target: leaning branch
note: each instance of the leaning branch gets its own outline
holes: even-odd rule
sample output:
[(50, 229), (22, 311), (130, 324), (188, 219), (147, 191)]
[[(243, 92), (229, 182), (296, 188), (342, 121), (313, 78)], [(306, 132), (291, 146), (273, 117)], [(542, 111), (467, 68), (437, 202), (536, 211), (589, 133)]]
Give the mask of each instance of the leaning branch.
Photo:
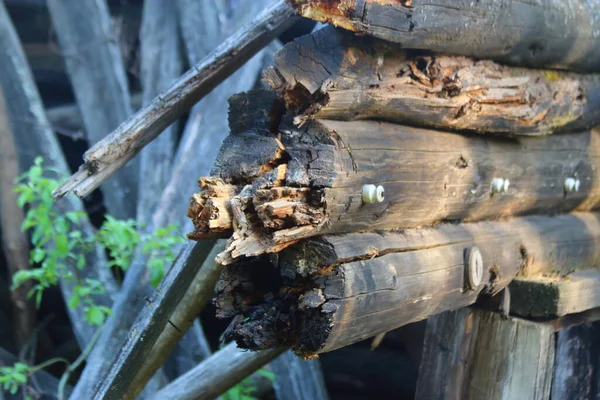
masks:
[(70, 192), (83, 198), (107, 180), (138, 153), (146, 145), (157, 137), (164, 129), (187, 111), (197, 102), (271, 41), (279, 33), (291, 24), (294, 12), (282, 1), (277, 1), (260, 15), (251, 23), (238, 31), (202, 61), (185, 74), (164, 93), (156, 97), (152, 103), (126, 121), (111, 134), (91, 148), (84, 155), (85, 162), (76, 173), (54, 192), (54, 197), (59, 198)]

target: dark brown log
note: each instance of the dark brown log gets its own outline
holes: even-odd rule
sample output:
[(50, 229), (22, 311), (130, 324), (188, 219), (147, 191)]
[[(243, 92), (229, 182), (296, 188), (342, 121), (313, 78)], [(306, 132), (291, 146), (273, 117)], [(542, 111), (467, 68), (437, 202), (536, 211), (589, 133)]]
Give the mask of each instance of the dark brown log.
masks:
[(303, 16), (332, 24), (357, 33), (371, 35), (399, 44), (406, 48), (412, 48), (492, 59), (511, 64), (592, 71), (598, 71), (600, 67), (600, 44), (597, 39), (600, 34), (600, 21), (595, 17), (598, 11), (596, 3), (583, 0), (567, 2), (559, 0), (533, 1), (508, 0), (499, 2), (494, 0), (454, 0), (450, 3), (446, 0), (288, 0)]
[(417, 386), (416, 399), (437, 399), (460, 400), (491, 399), (495, 400), (524, 398), (536, 400), (545, 400), (550, 398), (553, 368), (555, 364), (555, 332), (551, 325), (512, 318), (507, 320), (500, 314), (466, 308), (457, 311), (440, 314), (428, 320), (425, 341)]
[(70, 191), (83, 198), (108, 179), (138, 153), (146, 145), (153, 140), (169, 125), (187, 111), (197, 102), (265, 46), (292, 22), (293, 11), (281, 0), (274, 3), (262, 13), (251, 23), (238, 31), (225, 42), (184, 75), (161, 95), (156, 97), (150, 105), (141, 110), (126, 121), (107, 137), (88, 150), (84, 155), (85, 163), (80, 170), (55, 191), (56, 197), (61, 197)]
[(329, 26), (310, 35), (304, 36), (287, 45), (276, 56), (275, 69), (265, 72), (265, 78), (286, 100), (288, 107), (303, 113), (295, 119), (300, 123), (312, 118), (339, 120), (373, 119), (448, 130), (470, 131), (484, 134), (521, 135), (535, 135), (586, 130), (600, 123), (600, 76), (509, 67), (486, 60), (480, 61), (468, 58), (407, 52), (400, 47), (369, 38), (358, 37)]
[[(511, 284), (510, 288), (511, 298), (511, 313), (528, 318), (540, 318), (559, 317), (584, 311), (595, 308), (600, 307), (600, 294), (597, 290), (600, 286), (600, 273), (596, 271), (576, 271), (563, 277), (559, 276), (551, 276), (515, 279)], [(575, 270), (582, 266), (572, 265), (569, 267)]]
[[(15, 143), (2, 89), (0, 86), (0, 221), (0, 228), (2, 236), (2, 247), (8, 270), (8, 281), (12, 283), (12, 277), (20, 271), (30, 270), (29, 257), (29, 241), (26, 233), (20, 230), (26, 214), (17, 204), (17, 194), (13, 191), (16, 180), (20, 174)], [(24, 346), (30, 338), (31, 333), (36, 326), (36, 309), (32, 300), (27, 298), (27, 294), (32, 286), (30, 281), (10, 291), (12, 304), (14, 327), (13, 332), (15, 343), (20, 347)]]
[[(102, 140), (132, 114), (128, 85), (123, 61), (105, 0), (65, 0), (49, 0), (48, 7), (74, 91), (90, 143), (96, 143)], [(135, 214), (137, 197), (138, 168), (137, 163), (131, 163), (117, 174), (115, 179), (107, 183), (103, 191), (103, 197), (109, 213), (116, 218), (133, 218)]]
[[(479, 136), (467, 136), (370, 121), (352, 122), (317, 120), (300, 129), (281, 127), (279, 137), (259, 127), (226, 138), (212, 175), (220, 178), (201, 179), (202, 192), (192, 198), (189, 211), (196, 228), (188, 237), (198, 239), (225, 232), (230, 220), (234, 232), (227, 251), (220, 256), (220, 262), (227, 263), (238, 257), (278, 251), (300, 239), (320, 234), (425, 226), (445, 221), (474, 221), (537, 213), (551, 213), (595, 209), (600, 199), (597, 173), (600, 134), (596, 131), (536, 138), (523, 137), (513, 140), (492, 140)], [(385, 198), (382, 203), (365, 204), (361, 198), (365, 184), (383, 185)], [(510, 181), (506, 193), (492, 193), (492, 184), (498, 177)], [(579, 191), (566, 192), (565, 183), (569, 177), (580, 181)], [(205, 187), (228, 187), (223, 198)], [(233, 188), (227, 185), (238, 186), (236, 196), (228, 197)]]
[[(218, 317), (234, 317), (230, 330), (240, 346), (252, 349), (263, 349), (283, 345), (292, 346), (297, 353), (307, 357), (315, 353), (330, 351), (445, 311), (464, 307), (475, 302), (480, 293), (495, 295), (507, 286), (517, 275), (565, 275), (575, 268), (593, 268), (600, 265), (600, 218), (595, 214), (583, 214), (554, 217), (524, 217), (505, 222), (484, 222), (458, 225), (442, 224), (435, 228), (417, 229), (383, 233), (356, 233), (337, 236), (324, 236), (304, 241), (287, 248), (272, 258), (264, 256), (245, 259), (226, 267), (217, 286)], [(476, 247), (482, 255), (482, 282), (470, 289), (466, 267), (467, 251)]]
[[(0, 0), (0, 53), (7, 56), (0, 58), (0, 84), (5, 97), (11, 100), (6, 102), (8, 113), (11, 117), (12, 130), (21, 171), (25, 171), (33, 164), (36, 157), (40, 156), (44, 158), (45, 166), (66, 175), (69, 170), (60, 146), (53, 132), (49, 129), (42, 102), (15, 31), (3, 3)], [(86, 266), (80, 273), (81, 278), (100, 280), (106, 290), (105, 294), (93, 298), (96, 304), (110, 307), (118, 289), (111, 272), (107, 267), (106, 257), (100, 246), (95, 246), (86, 256)], [(68, 310), (80, 348), (85, 348), (93, 336), (95, 328), (88, 324), (83, 307)], [(84, 211), (83, 205), (77, 198), (69, 197), (56, 204), (60, 211)], [(82, 218), (79, 228), (85, 237), (93, 237), (94, 229), (86, 218)], [(62, 281), (61, 288), (64, 298), (69, 299), (72, 293), (72, 285)], [(34, 124), (25, 124), (21, 121), (34, 121)]]

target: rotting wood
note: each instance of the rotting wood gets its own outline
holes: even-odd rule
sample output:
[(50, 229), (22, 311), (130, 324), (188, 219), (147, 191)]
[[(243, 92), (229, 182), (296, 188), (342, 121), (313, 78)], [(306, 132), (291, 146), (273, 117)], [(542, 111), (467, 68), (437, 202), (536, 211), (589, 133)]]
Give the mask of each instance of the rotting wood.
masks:
[[(132, 114), (127, 78), (122, 57), (105, 0), (49, 0), (47, 4), (54, 28), (83, 120), (87, 136), (91, 143), (102, 141), (108, 133), (115, 129)], [(134, 161), (118, 172), (116, 176), (103, 187), (103, 196), (108, 212), (116, 218), (135, 218), (138, 184), (138, 165)]]
[(501, 314), (466, 308), (457, 311), (443, 313), (428, 319), (422, 359), (415, 398), (422, 399), (474, 400), (479, 399), (518, 399), (516, 398), (543, 400), (550, 398), (553, 369), (555, 365), (555, 331), (550, 325), (512, 318), (505, 319)]
[(265, 80), (282, 95), (289, 107), (302, 114), (295, 118), (300, 124), (311, 118), (339, 120), (373, 119), (441, 129), (471, 131), (484, 134), (531, 135), (578, 131), (591, 128), (600, 122), (600, 76), (553, 71), (508, 67), (490, 61), (440, 55), (424, 55), (370, 38), (358, 37), (329, 26), (312, 34), (296, 39), (275, 55), (275, 69), (265, 71)]
[[(95, 390), (94, 399), (135, 399), (137, 393), (131, 394), (131, 388), (138, 370), (146, 360), (146, 356), (151, 353), (154, 346), (167, 324), (171, 316), (193, 281), (207, 255), (211, 244), (206, 242), (201, 242), (194, 245), (188, 245), (179, 255), (159, 285), (155, 292), (131, 329), (136, 334), (130, 336), (116, 355), (108, 370)], [(139, 391), (144, 387), (138, 387)]]
[[(480, 293), (492, 295), (500, 292), (519, 274), (527, 273), (551, 275), (567, 274), (575, 266), (589, 269), (600, 266), (600, 220), (597, 214), (581, 214), (553, 217), (523, 217), (504, 222), (483, 222), (468, 224), (443, 224), (436, 227), (380, 233), (360, 233), (326, 236), (303, 241), (282, 251), (275, 257), (264, 256), (243, 259), (225, 267), (216, 289), (218, 296), (216, 302), (219, 317), (234, 317), (229, 332), (241, 347), (256, 349), (272, 348), (281, 345), (291, 346), (299, 354), (306, 357), (316, 353), (330, 351), (445, 311), (464, 307), (475, 302)], [(475, 246), (480, 250), (483, 262), (482, 283), (473, 290), (467, 289), (464, 261), (465, 251)]]
[[(188, 237), (199, 239), (223, 234), (230, 219), (233, 233), (228, 249), (220, 255), (219, 261), (226, 264), (241, 256), (254, 256), (268, 252), (277, 252), (300, 239), (321, 234), (426, 226), (445, 221), (475, 221), (538, 213), (542, 214), (592, 210), (598, 206), (600, 187), (596, 170), (600, 153), (600, 132), (595, 130), (565, 135), (552, 135), (544, 137), (522, 137), (512, 140), (494, 140), (477, 135), (468, 136), (373, 121), (344, 121), (314, 120), (299, 128), (282, 124), (277, 135), (258, 128), (232, 134), (224, 143), (210, 178), (200, 180), (203, 190), (192, 198), (188, 216), (195, 222), (195, 229)], [(364, 184), (383, 185), (386, 197), (382, 203), (363, 204), (362, 189)], [(509, 180), (507, 193), (491, 193), (491, 183), (497, 178)], [(565, 182), (569, 177), (580, 181), (579, 191), (566, 193)], [(237, 194), (230, 197), (231, 185), (237, 185)], [(213, 189), (209, 186), (227, 187), (227, 191)], [(223, 192), (224, 198), (214, 196)]]
[(216, 398), (247, 376), (284, 352), (285, 348), (272, 349), (259, 352), (251, 352), (238, 349), (234, 342), (213, 354), (210, 358), (168, 385), (154, 395), (150, 400), (207, 400)]
[(293, 11), (281, 0), (272, 4), (251, 23), (238, 31), (184, 75), (167, 90), (155, 98), (152, 103), (141, 110), (122, 124), (112, 133), (87, 151), (84, 155), (84, 163), (76, 173), (53, 193), (58, 199), (71, 191), (80, 197), (84, 197), (108, 179), (138, 153), (143, 147), (154, 139), (170, 124), (188, 110), (198, 101), (272, 40), (277, 34), (285, 29), (293, 20)]
[[(527, 318), (542, 318), (557, 317), (582, 312), (593, 308), (600, 307), (600, 294), (597, 290), (600, 286), (600, 271), (576, 271), (565, 276), (554, 276), (526, 278), (518, 278), (510, 284), (511, 302), (511, 313)], [(573, 264), (572, 269), (578, 268)]]
[(335, 25), (359, 34), (372, 35), (401, 45), (406, 48), (423, 49), (454, 54), (493, 59), (511, 64), (589, 71), (598, 71), (600, 67), (600, 44), (597, 38), (600, 31), (600, 21), (596, 17), (598, 10), (597, 3), (584, 0), (566, 2), (559, 0), (533, 1), (509, 0), (502, 1), (490, 0), (454, 0), (450, 3), (446, 0), (287, 0), (303, 16)]

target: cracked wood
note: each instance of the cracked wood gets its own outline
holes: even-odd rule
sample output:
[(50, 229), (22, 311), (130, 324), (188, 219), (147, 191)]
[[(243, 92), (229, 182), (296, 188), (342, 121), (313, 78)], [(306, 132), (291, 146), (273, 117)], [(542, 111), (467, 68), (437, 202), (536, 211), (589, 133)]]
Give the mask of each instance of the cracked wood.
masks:
[(410, 48), (492, 59), (510, 64), (578, 70), (590, 72), (600, 69), (600, 21), (597, 17), (600, 7), (597, 2), (584, 0), (565, 1), (561, 0), (530, 1), (518, 0), (451, 0), (349, 0), (287, 0), (302, 16), (335, 25), (362, 35), (371, 35)]
[(532, 135), (579, 131), (591, 128), (600, 122), (600, 76), (592, 74), (581, 74), (510, 67), (486, 60), (408, 52), (399, 47), (371, 38), (358, 37), (329, 26), (312, 34), (304, 36), (287, 45), (275, 55), (275, 67), (264, 72), (265, 80), (283, 96), (288, 107), (302, 114), (296, 118), (300, 123), (310, 118), (341, 120), (372, 119), (449, 130), (471, 131), (483, 134)]
[[(284, 345), (292, 347), (298, 354), (307, 357), (317, 353), (330, 351), (448, 310), (454, 310), (475, 303), (480, 294), (496, 295), (518, 275), (527, 278), (568, 275), (574, 268), (585, 269), (577, 274), (598, 274), (593, 268), (600, 266), (600, 217), (595, 213), (582, 213), (555, 217), (523, 217), (504, 222), (483, 222), (468, 224), (443, 224), (430, 228), (374, 233), (356, 233), (341, 235), (328, 235), (302, 241), (281, 251), (276, 257), (261, 256), (243, 259), (225, 267), (217, 287), (216, 303), (219, 317), (235, 317), (228, 331), (240, 346), (256, 350)], [(473, 290), (467, 290), (464, 262), (465, 250), (477, 245), (482, 255), (484, 269), (482, 283)]]

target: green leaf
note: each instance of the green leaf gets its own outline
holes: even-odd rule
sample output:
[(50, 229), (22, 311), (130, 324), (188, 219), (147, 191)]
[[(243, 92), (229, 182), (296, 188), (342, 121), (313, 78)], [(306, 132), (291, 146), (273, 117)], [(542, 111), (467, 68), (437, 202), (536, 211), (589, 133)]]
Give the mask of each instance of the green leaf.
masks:
[(256, 373), (268, 379), (269, 381), (274, 382), (276, 378), (275, 374), (271, 371), (263, 369), (259, 369)]
[(31, 258), (34, 263), (39, 263), (45, 259), (46, 253), (43, 249), (39, 248), (34, 248), (31, 252)]
[(86, 318), (90, 325), (100, 326), (104, 323), (105, 317), (105, 315), (100, 307), (94, 305), (89, 307), (86, 312)]
[(79, 306), (81, 298), (80, 297), (77, 293), (74, 293), (70, 298), (68, 302), (68, 307), (71, 309), (75, 309)]
[(69, 250), (68, 239), (66, 235), (62, 234), (56, 236), (55, 241), (56, 250), (58, 254), (60, 257), (64, 257), (68, 254)]

